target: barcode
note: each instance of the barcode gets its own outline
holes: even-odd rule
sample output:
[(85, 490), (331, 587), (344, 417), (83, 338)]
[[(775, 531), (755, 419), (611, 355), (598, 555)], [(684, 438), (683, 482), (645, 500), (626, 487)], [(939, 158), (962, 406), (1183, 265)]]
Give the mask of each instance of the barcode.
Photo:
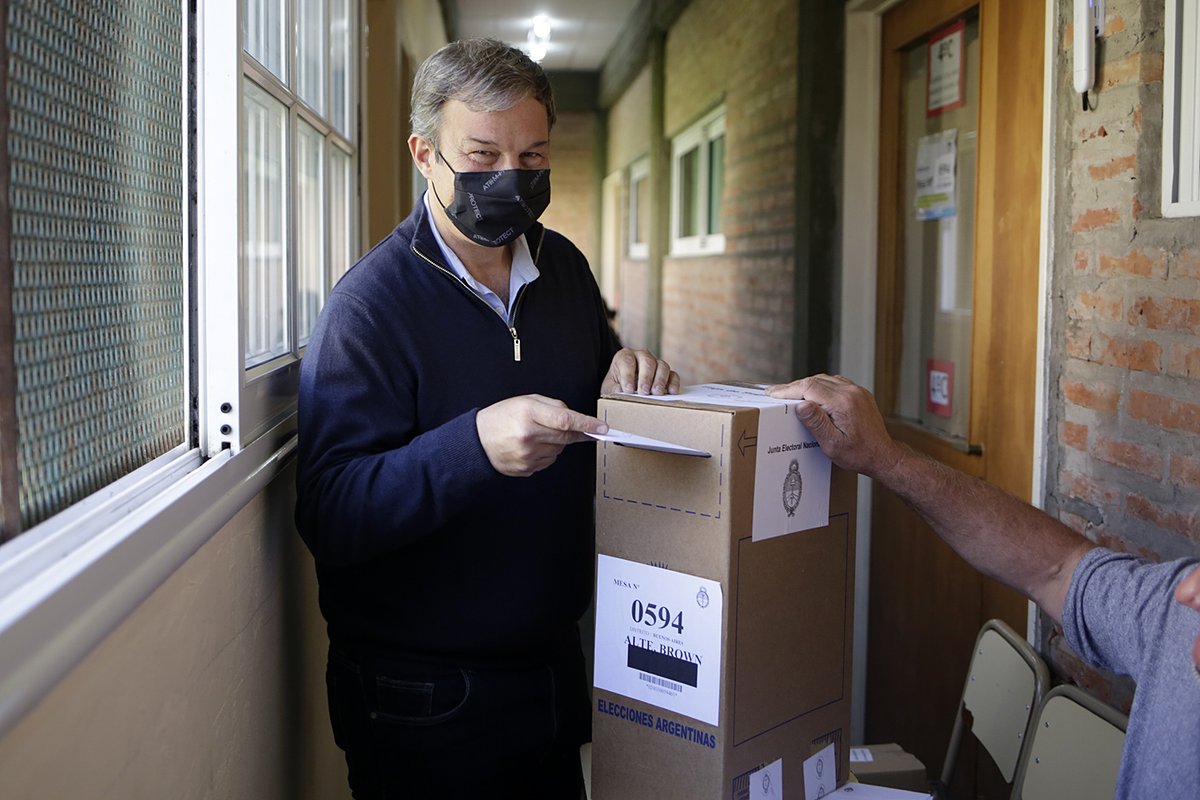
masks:
[(666, 688), (676, 692), (682, 692), (683, 688), (681, 684), (657, 676), (639, 672), (639, 678), (643, 681)]

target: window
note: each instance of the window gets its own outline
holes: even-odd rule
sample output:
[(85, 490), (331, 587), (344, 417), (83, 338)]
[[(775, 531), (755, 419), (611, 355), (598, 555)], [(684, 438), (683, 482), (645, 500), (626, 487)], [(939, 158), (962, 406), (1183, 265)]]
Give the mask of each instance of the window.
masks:
[(721, 206), (724, 178), (725, 112), (720, 107), (674, 139), (672, 151), (671, 255), (697, 255), (722, 252), (725, 248), (721, 225)]
[[(308, 340), (331, 283), (344, 271), (351, 227), (332, 221), (331, 211), (346, 212), (351, 206), (353, 186), (351, 167), (356, 154), (350, 112), (353, 49), (349, 0), (242, 0), (246, 47), (243, 57), (243, 136), (240, 146), (245, 214), (243, 231), (244, 357), (247, 369), (279, 360), (294, 360)], [(275, 51), (277, 47), (294, 56), (294, 81), (286, 58)]]
[(1195, 0), (1166, 0), (1163, 144), (1163, 180), (1162, 191), (1163, 215), (1169, 217), (1200, 216), (1200, 3)]
[[(346, 0), (244, 0), (231, 8), (206, 3), (198, 8), (201, 61), (201, 96), (198, 103), (199, 199), (201, 358), (199, 394), (201, 444), (209, 454), (225, 448), (237, 450), (293, 412), (301, 358), (332, 285), (350, 265), (357, 250), (357, 190), (358, 156), (356, 122), (359, 40), (355, 37), (357, 5)], [(240, 120), (231, 132), (226, 122)], [(236, 32), (241, 24), (241, 50)]]
[(648, 240), (651, 207), (649, 177), (649, 158), (644, 158), (633, 163), (629, 168), (628, 223), (628, 254), (630, 258), (641, 259), (647, 258), (649, 253)]
[(13, 327), (11, 381), (0, 386), (16, 412), (0, 421), (3, 526), (0, 542), (34, 526), (188, 441), (188, 361), (186, 357), (184, 67), (183, 6), (135, 2), (117, 9), (105, 4), (81, 4), (68, 10), (48, 0), (15, 0), (5, 5), (9, 26), (6, 40), (8, 120), (7, 162), (12, 232), (0, 231), (0, 268), (9, 270)]

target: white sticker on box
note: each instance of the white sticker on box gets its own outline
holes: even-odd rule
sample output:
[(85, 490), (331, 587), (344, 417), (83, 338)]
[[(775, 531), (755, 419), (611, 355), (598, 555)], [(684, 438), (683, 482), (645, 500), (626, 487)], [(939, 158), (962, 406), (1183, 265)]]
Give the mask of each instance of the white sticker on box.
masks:
[(870, 748), (851, 748), (849, 758), (850, 762), (857, 763), (869, 763), (873, 762), (873, 755)]
[(805, 800), (817, 800), (833, 792), (837, 787), (836, 764), (836, 750), (835, 745), (831, 743), (817, 753), (806, 760), (803, 765), (804, 779), (804, 794)]
[(754, 511), (752, 539), (756, 541), (828, 525), (831, 463), (794, 412), (794, 404), (790, 403), (782, 407), (760, 409), (757, 442)]
[(596, 687), (715, 725), (719, 724), (720, 671), (723, 610), (723, 590), (719, 582), (605, 555), (598, 556), (594, 674)]
[(780, 800), (783, 796), (782, 765), (782, 759), (778, 759), (761, 769), (751, 773), (749, 777), (750, 800)]

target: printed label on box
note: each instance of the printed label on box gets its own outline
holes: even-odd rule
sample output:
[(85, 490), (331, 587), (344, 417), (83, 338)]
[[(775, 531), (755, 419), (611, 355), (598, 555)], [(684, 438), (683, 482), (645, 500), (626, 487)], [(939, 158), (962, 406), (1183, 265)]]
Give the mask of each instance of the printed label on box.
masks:
[(595, 649), (595, 687), (634, 699), (714, 725), (719, 725), (720, 667), (723, 597), (720, 582), (604, 555), (598, 556)]

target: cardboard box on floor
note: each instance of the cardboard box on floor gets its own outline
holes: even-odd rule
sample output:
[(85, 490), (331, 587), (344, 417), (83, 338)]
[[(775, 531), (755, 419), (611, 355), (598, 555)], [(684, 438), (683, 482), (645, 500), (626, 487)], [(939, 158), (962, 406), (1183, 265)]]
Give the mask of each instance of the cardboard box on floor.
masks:
[(855, 751), (863, 751), (859, 755), (866, 757), (855, 761), (853, 751), (850, 768), (857, 780), (862, 783), (924, 793), (929, 793), (930, 785), (924, 764), (915, 756), (902, 749), (898, 744), (889, 743), (874, 745), (858, 745), (851, 749)]
[[(836, 770), (823, 772), (830, 791), (848, 777), (856, 476), (833, 467), (826, 526), (759, 541), (751, 540), (757, 448), (771, 445), (758, 439), (759, 409), (660, 402), (645, 398), (601, 398), (598, 413), (611, 427), (708, 451), (712, 458), (696, 458), (600, 443), (597, 455), (597, 548), (600, 566), (597, 599), (597, 685), (593, 694), (592, 792), (593, 800), (749, 799), (749, 775), (782, 758), (782, 799), (804, 798), (804, 761), (832, 742), (836, 745)], [(652, 689), (656, 684), (712, 692), (712, 723), (673, 709), (669, 688), (652, 702), (601, 687), (602, 660), (617, 658)], [(624, 580), (612, 570), (663, 577), (709, 583), (696, 593), (697, 604), (679, 601), (663, 615), (662, 604), (635, 579)], [(719, 606), (719, 657), (695, 666), (682, 642), (703, 609)], [(604, 637), (601, 600), (619, 590), (627, 593), (607, 602), (607, 608), (632, 617), (621, 621), (627, 632), (640, 615), (654, 639)], [(786, 476), (772, 475), (764, 478), (778, 484), (781, 498), (787, 494)]]

